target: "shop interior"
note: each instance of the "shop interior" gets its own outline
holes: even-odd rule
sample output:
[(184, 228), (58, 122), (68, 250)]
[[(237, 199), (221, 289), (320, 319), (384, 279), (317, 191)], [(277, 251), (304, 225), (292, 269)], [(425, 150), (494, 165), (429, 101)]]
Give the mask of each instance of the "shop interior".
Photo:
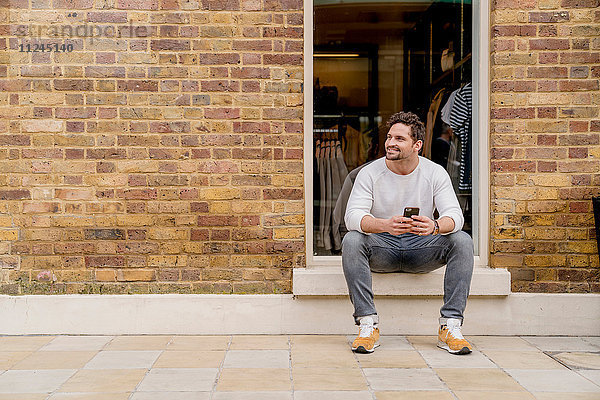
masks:
[(411, 111), (417, 114), (426, 125), (426, 135), (421, 155), (447, 168), (465, 216), (464, 230), (471, 235), (472, 180), (471, 176), (472, 114), (471, 68), (472, 64), (472, 12), (470, 0), (425, 1), (374, 1), (314, 0), (313, 117), (313, 222), (314, 230), (313, 255), (340, 255), (341, 240), (346, 232), (343, 217), (354, 179), (361, 167), (385, 154), (386, 120), (397, 111)]

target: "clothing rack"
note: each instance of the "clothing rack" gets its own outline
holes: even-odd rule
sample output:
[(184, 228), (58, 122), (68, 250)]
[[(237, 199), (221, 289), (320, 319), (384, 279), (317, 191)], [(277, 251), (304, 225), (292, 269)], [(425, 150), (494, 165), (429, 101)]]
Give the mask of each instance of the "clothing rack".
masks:
[(462, 67), (463, 63), (464, 64), (471, 59), (472, 55), (470, 52), (467, 56), (466, 56), (452, 67), (452, 68), (445, 72), (434, 81), (432, 82), (431, 86), (435, 86), (448, 76), (454, 73), (454, 71), (458, 68)]
[[(339, 129), (340, 128), (331, 129), (333, 128), (314, 128), (313, 131), (313, 137), (318, 140), (332, 140), (339, 139), (340, 134)], [(328, 135), (331, 134), (335, 134), (335, 136), (333, 135)]]

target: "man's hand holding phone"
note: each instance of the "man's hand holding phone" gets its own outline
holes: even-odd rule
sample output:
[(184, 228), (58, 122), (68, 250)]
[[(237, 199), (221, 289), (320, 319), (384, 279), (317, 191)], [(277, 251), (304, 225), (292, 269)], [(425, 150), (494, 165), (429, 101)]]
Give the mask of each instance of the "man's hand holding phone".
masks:
[(420, 235), (428, 235), (433, 233), (435, 229), (435, 225), (434, 221), (429, 218), (430, 217), (417, 215), (412, 217), (412, 222), (411, 224), (412, 228), (409, 233)]
[(387, 220), (386, 221), (386, 231), (392, 235), (400, 235), (405, 233), (409, 233), (413, 229), (413, 221), (411, 218), (400, 216), (394, 216)]
[(427, 217), (418, 215), (420, 210), (416, 207), (405, 207), (403, 216), (394, 216), (388, 220), (388, 228), (387, 232), (393, 235), (398, 235), (406, 233), (411, 233), (419, 235), (428, 235), (433, 233), (435, 229), (435, 225), (434, 221)]

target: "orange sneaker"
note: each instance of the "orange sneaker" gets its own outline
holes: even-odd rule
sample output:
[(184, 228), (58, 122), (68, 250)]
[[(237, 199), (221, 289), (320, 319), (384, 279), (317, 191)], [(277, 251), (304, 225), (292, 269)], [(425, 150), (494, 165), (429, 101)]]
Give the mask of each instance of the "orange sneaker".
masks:
[(357, 338), (353, 341), (352, 346), (352, 351), (359, 353), (372, 353), (375, 348), (379, 346), (377, 342), (379, 339), (379, 329), (374, 327), (374, 322), (372, 317), (361, 317), (361, 323), (359, 327), (359, 334)]
[(462, 355), (471, 353), (472, 347), (461, 334), (461, 320), (457, 319), (449, 318), (446, 325), (440, 326), (438, 334), (438, 347), (444, 349), (453, 354)]

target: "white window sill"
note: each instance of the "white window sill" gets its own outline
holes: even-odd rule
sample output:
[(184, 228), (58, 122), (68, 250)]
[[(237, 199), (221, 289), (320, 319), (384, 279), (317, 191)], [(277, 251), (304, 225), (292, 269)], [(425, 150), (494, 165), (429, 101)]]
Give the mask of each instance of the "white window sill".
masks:
[[(373, 290), (375, 295), (384, 296), (443, 296), (443, 289), (444, 267), (430, 273), (422, 274), (393, 273), (387, 274), (373, 273)], [(315, 266), (304, 268), (297, 268), (293, 270), (293, 295), (319, 296), (344, 296), (349, 294), (341, 265), (330, 266)], [(505, 269), (495, 269), (480, 265), (476, 263), (471, 284), (470, 296), (508, 296), (511, 290), (510, 273)]]

